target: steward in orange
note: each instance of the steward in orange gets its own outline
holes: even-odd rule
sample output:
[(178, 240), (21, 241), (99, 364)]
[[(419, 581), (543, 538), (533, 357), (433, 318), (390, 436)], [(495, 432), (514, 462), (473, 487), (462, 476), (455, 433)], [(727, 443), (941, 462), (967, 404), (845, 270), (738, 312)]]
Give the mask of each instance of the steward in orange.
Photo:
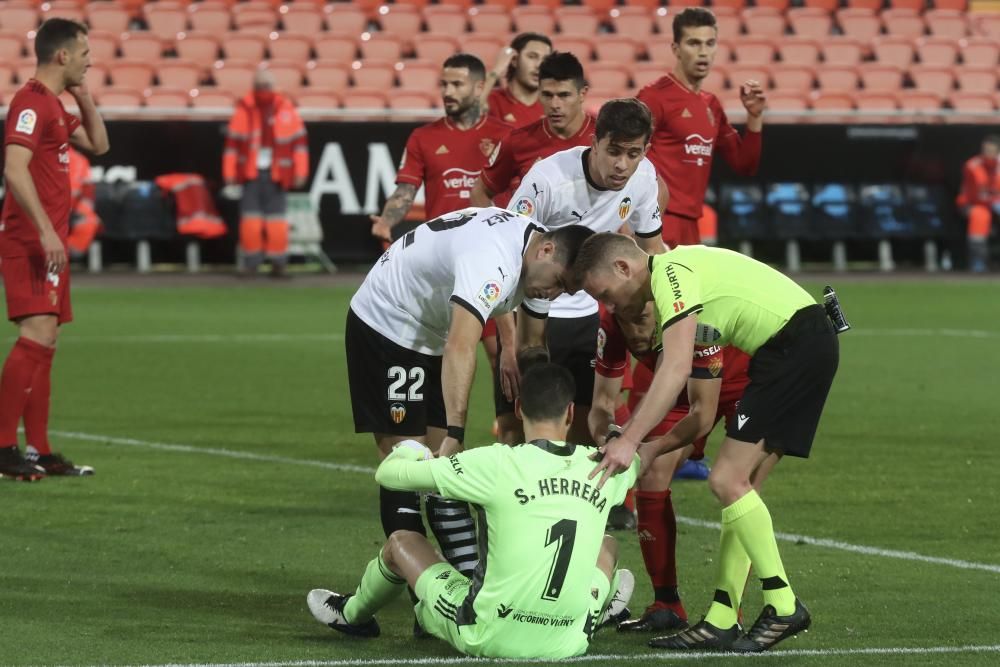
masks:
[(988, 270), (989, 258), (988, 240), (990, 235), (993, 214), (1000, 214), (1000, 146), (1000, 135), (990, 135), (983, 140), (980, 154), (968, 160), (963, 167), (962, 185), (956, 203), (968, 219), (969, 267), (972, 272), (983, 272)]
[(96, 213), (94, 206), (95, 187), (91, 175), (91, 168), (88, 158), (70, 146), (69, 151), (69, 176), (71, 196), (70, 231), (66, 241), (71, 255), (75, 259), (83, 257), (96, 236), (102, 229), (101, 222)]
[(286, 269), (289, 231), (288, 227), (286, 193), (288, 189), (305, 187), (309, 170), (308, 149), (305, 126), (291, 101), (274, 91), (274, 78), (268, 70), (262, 69), (255, 74), (253, 91), (240, 100), (229, 123), (223, 158), (223, 177), (227, 187), (242, 185), (241, 203), (240, 246), (243, 253), (245, 273), (254, 276), (265, 257), (272, 263), (272, 276), (284, 276)]

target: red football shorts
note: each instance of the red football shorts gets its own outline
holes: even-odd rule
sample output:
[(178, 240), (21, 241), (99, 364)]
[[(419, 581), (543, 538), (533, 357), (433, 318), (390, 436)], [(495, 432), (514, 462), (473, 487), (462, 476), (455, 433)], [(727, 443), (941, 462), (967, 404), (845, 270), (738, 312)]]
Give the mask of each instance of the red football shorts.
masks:
[(14, 321), (27, 316), (49, 314), (58, 316), (59, 325), (72, 321), (72, 310), (70, 296), (70, 275), (68, 267), (58, 274), (49, 274), (46, 269), (46, 261), (43, 255), (7, 257), (0, 259), (0, 269), (2, 273), (6, 298), (8, 319)]
[(663, 213), (662, 218), (662, 237), (668, 248), (673, 248), (679, 245), (696, 245), (701, 243), (697, 220), (667, 213)]

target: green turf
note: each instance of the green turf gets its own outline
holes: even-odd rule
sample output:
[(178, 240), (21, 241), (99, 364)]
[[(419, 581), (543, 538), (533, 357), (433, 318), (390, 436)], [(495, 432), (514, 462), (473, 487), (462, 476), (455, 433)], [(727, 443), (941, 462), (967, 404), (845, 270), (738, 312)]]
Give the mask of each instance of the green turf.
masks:
[[(456, 655), (440, 642), (410, 640), (411, 615), (402, 599), (379, 615), (385, 634), (377, 641), (351, 641), (314, 623), (305, 606), (304, 593), (317, 586), (350, 591), (381, 542), (375, 481), (367, 474), (290, 463), (226, 458), (209, 448), (302, 460), (373, 466), (375, 458), (370, 438), (353, 435), (341, 333), (350, 289), (243, 287), (231, 289), (83, 289), (73, 293), (77, 320), (64, 333), (54, 368), (53, 430), (191, 447), (194, 452), (56, 435), (57, 448), (99, 471), (92, 479), (0, 484), (0, 622), (0, 664), (68, 665), (421, 658)], [(848, 282), (838, 290), (856, 330), (842, 338), (842, 363), (811, 460), (782, 462), (765, 491), (777, 530), (936, 557), (1000, 564), (996, 470), (1000, 469), (994, 383), (1000, 363), (1000, 283)], [(999, 573), (781, 542), (792, 584), (814, 613), (814, 630), (780, 649), (846, 649), (997, 644)], [(691, 615), (702, 614), (712, 588), (718, 535), (714, 529), (680, 525), (679, 547), (682, 587)], [(764, 658), (766, 664), (825, 665), (862, 664), (997, 664), (996, 652), (925, 655), (825, 655)], [(704, 483), (676, 484), (675, 505), (682, 516), (715, 522), (719, 512)], [(592, 654), (636, 654), (624, 664), (653, 664), (661, 659), (636, 638), (607, 633), (594, 642)], [(484, 373), (476, 381), (469, 441), (486, 442), (492, 404)], [(623, 535), (623, 563), (641, 575), (642, 565), (634, 535)], [(634, 608), (649, 598), (648, 584), (641, 583)], [(753, 592), (746, 603), (754, 616), (761, 598)], [(734, 658), (713, 658), (696, 664), (731, 664)]]

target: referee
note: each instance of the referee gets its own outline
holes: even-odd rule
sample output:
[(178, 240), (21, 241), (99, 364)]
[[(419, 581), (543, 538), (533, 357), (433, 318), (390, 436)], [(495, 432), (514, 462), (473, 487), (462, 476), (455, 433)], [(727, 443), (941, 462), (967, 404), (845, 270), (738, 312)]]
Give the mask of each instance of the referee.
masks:
[[(658, 256), (648, 256), (627, 236), (603, 232), (586, 241), (574, 266), (585, 290), (612, 311), (626, 317), (640, 311), (648, 301), (654, 301), (663, 341), (663, 356), (647, 396), (617, 437), (609, 443), (594, 475), (604, 472), (600, 482), (629, 465), (637, 449), (644, 460), (652, 453), (638, 443), (670, 410), (691, 374), (693, 345), (699, 343), (729, 344), (751, 355), (749, 381), (707, 481), (723, 507), (719, 569), (713, 602), (705, 618), (686, 631), (651, 641), (653, 647), (681, 650), (706, 650), (761, 652), (810, 627), (809, 611), (794, 595), (780, 558), (769, 511), (751, 485), (751, 474), (771, 454), (808, 458), (818, 423), (838, 366), (839, 348), (834, 328), (823, 307), (791, 279), (759, 262), (729, 250), (699, 246), (681, 246)], [(737, 616), (749, 567), (762, 583), (764, 608), (750, 630), (741, 637)]]

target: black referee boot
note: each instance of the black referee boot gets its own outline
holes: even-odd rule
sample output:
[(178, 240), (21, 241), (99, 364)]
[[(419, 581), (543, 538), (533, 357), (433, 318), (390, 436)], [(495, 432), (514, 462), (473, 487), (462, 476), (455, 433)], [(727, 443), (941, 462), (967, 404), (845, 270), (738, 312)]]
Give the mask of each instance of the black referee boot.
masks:
[(746, 635), (733, 643), (731, 650), (735, 652), (757, 653), (766, 651), (785, 639), (796, 635), (800, 632), (807, 631), (811, 624), (811, 617), (807, 608), (796, 598), (794, 612), (786, 617), (777, 615), (773, 606), (766, 605), (757, 619)]
[(720, 629), (702, 619), (701, 621), (687, 629), (673, 635), (653, 639), (649, 643), (649, 647), (676, 650), (711, 651), (726, 652), (731, 650), (740, 633), (740, 628), (738, 623), (727, 629)]

